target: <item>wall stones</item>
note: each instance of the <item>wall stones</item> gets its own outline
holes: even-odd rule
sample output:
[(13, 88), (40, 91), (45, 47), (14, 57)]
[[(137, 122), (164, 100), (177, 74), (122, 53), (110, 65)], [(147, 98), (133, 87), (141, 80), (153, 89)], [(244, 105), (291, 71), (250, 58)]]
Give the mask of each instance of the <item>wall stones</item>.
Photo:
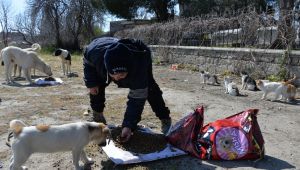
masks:
[[(170, 64), (180, 63), (187, 64), (198, 65), (205, 70), (217, 73), (221, 73), (225, 71), (238, 72), (242, 71), (255, 72), (263, 77), (276, 74), (280, 70), (280, 66), (282, 62), (282, 56), (285, 50), (274, 50), (242, 48), (228, 48), (208, 47), (204, 47), (172, 46), (166, 46), (154, 45), (150, 47), (153, 52), (153, 58)], [(291, 60), (291, 64), (290, 69), (291, 74), (297, 74), (300, 78), (300, 51), (292, 51), (290, 55)]]

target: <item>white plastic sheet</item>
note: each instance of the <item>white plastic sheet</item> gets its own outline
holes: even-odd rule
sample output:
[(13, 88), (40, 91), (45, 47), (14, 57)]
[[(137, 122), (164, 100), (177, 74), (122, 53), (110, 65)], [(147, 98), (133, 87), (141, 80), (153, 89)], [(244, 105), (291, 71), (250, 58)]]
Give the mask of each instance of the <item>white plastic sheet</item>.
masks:
[(55, 78), (54, 77), (55, 81), (45, 81), (45, 78), (39, 78), (34, 80), (35, 84), (40, 85), (59, 85), (63, 83), (63, 81), (59, 78)]
[[(164, 150), (157, 152), (150, 153), (146, 154), (141, 154), (129, 152), (115, 146), (115, 143), (111, 140), (109, 144), (104, 147), (102, 147), (103, 150), (112, 161), (116, 164), (132, 164), (137, 163), (146, 162), (167, 158), (174, 157), (182, 155), (186, 155), (187, 153), (168, 144)], [(142, 128), (144, 129), (140, 130), (146, 133), (153, 133), (150, 129), (146, 128)]]

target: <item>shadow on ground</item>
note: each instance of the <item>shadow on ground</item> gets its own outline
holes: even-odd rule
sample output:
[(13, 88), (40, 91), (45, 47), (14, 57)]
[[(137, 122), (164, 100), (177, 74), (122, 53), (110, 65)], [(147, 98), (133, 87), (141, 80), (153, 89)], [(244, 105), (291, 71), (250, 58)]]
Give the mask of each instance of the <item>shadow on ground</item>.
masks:
[(281, 103), (291, 105), (296, 105), (300, 106), (300, 99), (296, 99), (286, 102), (278, 100), (274, 101), (271, 102), (274, 102)]
[(271, 170), (292, 169), (296, 167), (287, 162), (283, 160), (271, 156), (267, 156), (267, 154), (264, 159), (256, 161), (252, 160), (248, 160), (232, 161), (207, 161), (211, 164), (219, 166), (225, 168), (233, 168), (250, 167), (260, 169), (269, 169)]
[(222, 167), (226, 169), (233, 168), (245, 168), (250, 167), (248, 168), (265, 169), (273, 170), (290, 169), (296, 168), (296, 167), (287, 162), (277, 158), (271, 156), (267, 156), (263, 159), (258, 161), (252, 160), (227, 161), (213, 161), (211, 160), (207, 161), (203, 161), (199, 159), (189, 156), (182, 156), (178, 157), (172, 158), (150, 162), (136, 164), (126, 165), (118, 165), (114, 164), (111, 160), (102, 161), (101, 164), (104, 170), (109, 170), (114, 169), (119, 170), (130, 169), (134, 169), (134, 167), (139, 167), (139, 168), (143, 167), (146, 169), (152, 170), (157, 169), (155, 170), (162, 169), (179, 169), (176, 167), (185, 167), (190, 170), (193, 169), (201, 169), (210, 170), (217, 169), (217, 167)]
[[(13, 80), (14, 81), (9, 83), (3, 82), (2, 85), (4, 85), (14, 87), (37, 87), (52, 86), (52, 85), (47, 84), (43, 85), (33, 84), (29, 84), (29, 82), (27, 82), (25, 78), (21, 77), (14, 77)], [(32, 79), (45, 78), (49, 76), (47, 76), (32, 76)], [(21, 82), (23, 83), (18, 83)], [(24, 82), (25, 80), (25, 84)]]

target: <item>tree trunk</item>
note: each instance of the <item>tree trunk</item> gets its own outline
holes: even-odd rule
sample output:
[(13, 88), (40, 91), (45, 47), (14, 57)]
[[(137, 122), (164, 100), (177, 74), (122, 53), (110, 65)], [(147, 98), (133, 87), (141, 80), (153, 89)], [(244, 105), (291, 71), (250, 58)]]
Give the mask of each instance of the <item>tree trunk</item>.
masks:
[(56, 10), (55, 12), (55, 19), (54, 17), (55, 22), (56, 36), (56, 47), (57, 47), (61, 48), (62, 46), (62, 42), (60, 32), (60, 27), (59, 23), (60, 24), (58, 12)]
[(168, 2), (164, 0), (162, 1), (154, 1), (153, 4), (154, 10), (157, 17), (158, 21), (167, 21), (169, 19), (168, 6)]
[(278, 29), (279, 33), (278, 35), (281, 42), (282, 46), (285, 50), (284, 54), (283, 55), (283, 62), (280, 69), (279, 73), (280, 77), (285, 79), (289, 77), (290, 73), (291, 62), (290, 53), (295, 37), (294, 30), (292, 26), (292, 15), (288, 12), (293, 9), (294, 1), (295, 0), (279, 0), (280, 13)]

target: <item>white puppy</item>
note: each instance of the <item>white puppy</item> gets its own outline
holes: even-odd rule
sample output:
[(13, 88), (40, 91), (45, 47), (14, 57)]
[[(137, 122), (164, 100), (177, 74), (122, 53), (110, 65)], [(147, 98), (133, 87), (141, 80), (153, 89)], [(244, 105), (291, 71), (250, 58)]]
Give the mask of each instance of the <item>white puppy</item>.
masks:
[(70, 74), (71, 72), (71, 57), (70, 52), (64, 49), (58, 48), (60, 49), (56, 49), (54, 53), (54, 56), (59, 56), (61, 58), (62, 66), (63, 74), (66, 75)]
[(20, 48), (12, 46), (10, 46), (1, 50), (1, 55), (5, 68), (6, 81), (8, 83), (12, 82), (12, 76), (11, 71), (12, 73), (12, 68), (16, 63), (19, 67), (20, 65), (24, 71), (24, 74), (27, 81), (31, 84), (33, 83), (31, 79), (30, 68), (35, 68), (43, 72), (49, 76), (53, 75), (52, 74), (51, 67), (44, 62), (43, 60), (38, 57), (37, 53), (30, 51), (24, 50)]
[(79, 164), (80, 157), (85, 164), (92, 164), (93, 162), (91, 158), (88, 158), (86, 154), (83, 149), (89, 142), (93, 141), (97, 144), (101, 146), (106, 146), (106, 140), (109, 136), (110, 132), (107, 126), (101, 123), (91, 122), (84, 122), (72, 123), (61, 125), (52, 126), (44, 125), (30, 126), (26, 126), (22, 121), (18, 120), (12, 120), (10, 123), (10, 128), (13, 132), (14, 139), (11, 146), (13, 154), (9, 168), (12, 170), (27, 169), (23, 165), (32, 153), (49, 153), (61, 151), (72, 151), (73, 161), (76, 170), (82, 169)]

